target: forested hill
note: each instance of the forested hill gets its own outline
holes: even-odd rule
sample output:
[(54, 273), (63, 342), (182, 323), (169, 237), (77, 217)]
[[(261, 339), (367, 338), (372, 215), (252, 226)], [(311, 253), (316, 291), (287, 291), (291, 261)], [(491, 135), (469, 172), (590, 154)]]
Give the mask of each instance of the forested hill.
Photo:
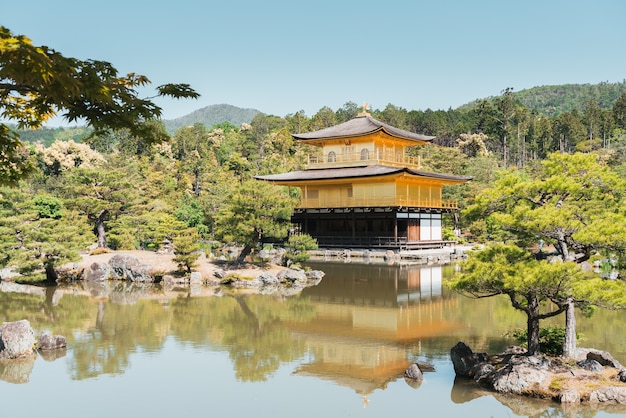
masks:
[[(549, 117), (557, 116), (563, 113), (574, 111), (582, 112), (589, 101), (593, 101), (597, 103), (600, 108), (606, 110), (610, 109), (618, 98), (626, 91), (626, 80), (623, 81), (616, 83), (603, 82), (598, 84), (568, 84), (560, 85), (540, 86), (518, 91), (513, 90), (514, 97), (523, 105), (529, 109)], [(459, 110), (473, 107), (483, 99), (479, 99), (466, 105), (460, 106)]]
[(204, 107), (182, 117), (176, 119), (163, 121), (169, 134), (174, 134), (181, 126), (190, 126), (196, 123), (201, 123), (209, 129), (215, 125), (220, 124), (224, 122), (228, 122), (238, 127), (243, 123), (250, 123), (255, 116), (261, 112), (257, 110), (249, 108), (245, 109), (226, 104), (219, 104)]

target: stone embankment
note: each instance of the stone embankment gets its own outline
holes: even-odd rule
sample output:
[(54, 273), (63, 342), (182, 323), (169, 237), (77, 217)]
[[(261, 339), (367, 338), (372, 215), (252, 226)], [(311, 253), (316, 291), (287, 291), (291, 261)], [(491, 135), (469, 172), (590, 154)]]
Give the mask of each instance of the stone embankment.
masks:
[(554, 400), (564, 404), (589, 403), (612, 403), (626, 405), (626, 370), (608, 353), (596, 350), (580, 350), (586, 354), (583, 359), (568, 361), (559, 357), (529, 356), (519, 347), (511, 347), (501, 354), (474, 353), (465, 343), (459, 342), (450, 352), (456, 376), (473, 380), (479, 386), (486, 387), (498, 393), (520, 395)]
[(384, 263), (389, 265), (402, 264), (446, 264), (458, 260), (465, 259), (467, 251), (472, 250), (471, 246), (456, 245), (429, 249), (396, 251), (388, 250), (350, 249), (321, 249), (308, 251), (312, 261), (333, 261), (363, 263)]

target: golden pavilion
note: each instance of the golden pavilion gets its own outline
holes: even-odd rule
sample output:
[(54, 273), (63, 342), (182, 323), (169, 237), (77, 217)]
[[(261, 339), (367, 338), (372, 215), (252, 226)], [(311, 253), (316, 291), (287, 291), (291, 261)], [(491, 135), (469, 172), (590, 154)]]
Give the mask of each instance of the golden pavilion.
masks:
[(407, 149), (416, 146), (428, 146), (435, 137), (422, 135), (399, 129), (379, 121), (364, 112), (352, 120), (327, 128), (312, 132), (292, 135), (299, 142), (321, 148), (321, 155), (310, 156), (307, 169), (280, 174), (257, 176), (258, 179), (290, 187), (298, 187), (301, 191), (301, 199), (292, 216), (292, 221), (300, 231), (316, 238), (320, 247), (388, 249), (394, 250), (442, 247), (450, 242), (442, 240), (442, 214), (459, 210), (457, 202), (442, 198), (442, 187), (468, 182), (470, 177), (422, 171), (419, 158), (407, 156)]

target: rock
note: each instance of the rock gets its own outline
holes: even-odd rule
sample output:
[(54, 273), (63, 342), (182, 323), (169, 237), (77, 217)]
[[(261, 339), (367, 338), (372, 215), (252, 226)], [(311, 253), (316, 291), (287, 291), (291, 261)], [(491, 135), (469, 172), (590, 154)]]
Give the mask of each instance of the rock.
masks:
[(283, 251), (272, 251), (270, 260), (268, 260), (268, 263), (275, 265), (282, 266), (286, 266), (288, 261), (286, 257), (286, 253), (283, 249)]
[(164, 275), (162, 278), (161, 284), (164, 286), (169, 287), (175, 286), (177, 284), (185, 284), (186, 281), (185, 278), (178, 278), (171, 275)]
[(44, 334), (39, 337), (39, 341), (37, 346), (38, 350), (52, 350), (61, 348), (65, 348), (67, 345), (66, 338), (62, 336), (52, 336), (48, 334)]
[(487, 386), (491, 385), (492, 376), (495, 370), (494, 365), (484, 363), (479, 365), (475, 368), (474, 377), (474, 381), (482, 385)]
[(575, 390), (573, 389), (569, 389), (571, 390), (566, 390), (560, 393), (558, 397), (559, 402), (563, 404), (563, 403), (572, 404), (576, 403), (580, 403), (581, 398), (579, 393)]
[(84, 272), (84, 280), (92, 282), (97, 281), (104, 281), (110, 279), (110, 269), (108, 263), (98, 262), (93, 262)]
[(537, 356), (513, 356), (508, 363), (502, 368), (494, 373), (492, 382), (494, 390), (500, 393), (505, 393), (520, 394), (529, 393), (531, 389), (537, 385), (544, 385), (547, 381), (550, 375), (550, 362), (548, 358)]
[(473, 377), (476, 369), (481, 363), (485, 363), (489, 361), (489, 356), (485, 353), (474, 353), (464, 342), (458, 342), (451, 350), (450, 354), (456, 375), (459, 376)]
[(262, 283), (258, 278), (240, 278), (231, 282), (230, 284), (232, 287), (241, 288), (256, 288), (261, 287)]
[(621, 364), (611, 356), (611, 354), (605, 351), (595, 350), (590, 350), (587, 354), (586, 358), (589, 360), (594, 360), (603, 366), (607, 366), (619, 369), (623, 368)]
[(503, 354), (508, 355), (508, 354), (515, 355), (521, 355), (526, 354), (527, 350), (525, 348), (518, 346), (509, 346), (504, 350)]
[(423, 378), (423, 374), (418, 364), (414, 363), (404, 372), (404, 376), (411, 379), (416, 380), (422, 380)]
[(202, 283), (202, 279), (201, 274), (200, 272), (192, 272), (190, 275), (190, 284), (198, 284)]
[(277, 286), (279, 283), (279, 279), (274, 275), (270, 273), (263, 272), (257, 276), (257, 279), (260, 280), (263, 286)]
[(218, 269), (214, 270), (214, 273), (213, 273), (216, 278), (221, 279), (225, 277), (226, 277), (227, 273), (222, 269)]
[(612, 402), (622, 404), (626, 403), (626, 387), (607, 386), (592, 391), (589, 396), (589, 402), (593, 403), (604, 402)]
[[(621, 368), (615, 377), (608, 379), (603, 366), (598, 360), (587, 358), (578, 362), (578, 367), (573, 366), (559, 358), (510, 354), (500, 354), (489, 357), (489, 361), (481, 362), (474, 359), (477, 355), (464, 343), (460, 342), (450, 350), (457, 376), (473, 376), (475, 382), (495, 391), (496, 398), (501, 396), (508, 400), (523, 399), (519, 397), (509, 397), (510, 394), (522, 395), (530, 397), (551, 398), (563, 404), (596, 403), (604, 403), (619, 404), (620, 413), (626, 412), (626, 386), (616, 381), (626, 382), (626, 369)], [(598, 358), (608, 365), (620, 365), (608, 353), (592, 350), (592, 357)], [(471, 382), (467, 379), (456, 378), (455, 386)], [(507, 353), (521, 351), (516, 349), (506, 349)], [(523, 414), (538, 415), (524, 410)], [(453, 399), (456, 403), (455, 392), (453, 388)], [(515, 410), (507, 401), (506, 405)], [(590, 350), (584, 349), (587, 354)]]
[(604, 368), (598, 361), (591, 359), (587, 358), (576, 363), (578, 366), (584, 369), (594, 372), (599, 372), (604, 370)]
[(269, 250), (265, 249), (263, 249), (258, 252), (258, 257), (265, 262), (269, 261), (271, 259), (271, 255)]
[(3, 323), (0, 329), (0, 358), (9, 359), (13, 359), (30, 357), (34, 354), (35, 336), (34, 330), (32, 329), (28, 320), (22, 320), (20, 321)]
[(305, 283), (307, 279), (305, 274), (303, 270), (290, 269), (286, 269), (280, 271), (277, 275), (278, 281), (285, 283), (290, 283), (294, 285), (301, 284)]
[(306, 279), (316, 281), (318, 282), (321, 281), (325, 274), (323, 271), (317, 270), (309, 270), (305, 272)]
[(153, 282), (154, 278), (150, 272), (152, 266), (146, 265), (141, 265), (137, 257), (127, 254), (115, 254), (109, 261), (112, 271), (112, 275), (114, 279), (126, 280), (136, 282)]

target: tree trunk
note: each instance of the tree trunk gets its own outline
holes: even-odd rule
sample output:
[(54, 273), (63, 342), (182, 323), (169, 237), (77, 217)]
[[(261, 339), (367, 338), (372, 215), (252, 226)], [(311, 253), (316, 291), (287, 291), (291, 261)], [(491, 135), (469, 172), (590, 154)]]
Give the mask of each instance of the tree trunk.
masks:
[(539, 314), (540, 316), (539, 307), (539, 302), (537, 296), (533, 294), (527, 296), (528, 307), (527, 308), (527, 335), (528, 355), (540, 355), (539, 332)]
[(46, 262), (45, 266), (46, 278), (46, 282), (49, 283), (56, 283), (58, 276), (53, 264), (54, 263), (48, 262)]
[[(506, 169), (508, 165), (508, 159), (507, 140), (507, 134), (505, 133), (503, 137), (503, 160), (504, 168)], [(506, 131), (506, 127), (505, 125), (505, 129)]]
[(106, 248), (106, 235), (104, 223), (105, 218), (108, 213), (107, 208), (100, 213), (96, 219), (96, 227), (97, 243), (99, 248)]
[(239, 255), (236, 261), (240, 264), (245, 262), (245, 258), (250, 254), (253, 247), (251, 244), (246, 244)]
[(568, 358), (575, 358), (577, 352), (576, 329), (575, 306), (573, 301), (571, 298), (566, 301), (566, 317), (565, 338), (563, 348), (563, 357)]
[(261, 233), (257, 230), (255, 228), (253, 238), (251, 239), (251, 243), (246, 244), (239, 255), (237, 259), (237, 263), (243, 263), (245, 262), (245, 258), (250, 254), (252, 250), (260, 240), (261, 238)]
[(199, 183), (200, 171), (201, 170), (197, 169), (195, 170), (194, 171), (194, 194), (197, 196), (195, 197), (199, 196), (200, 193), (199, 188)]

